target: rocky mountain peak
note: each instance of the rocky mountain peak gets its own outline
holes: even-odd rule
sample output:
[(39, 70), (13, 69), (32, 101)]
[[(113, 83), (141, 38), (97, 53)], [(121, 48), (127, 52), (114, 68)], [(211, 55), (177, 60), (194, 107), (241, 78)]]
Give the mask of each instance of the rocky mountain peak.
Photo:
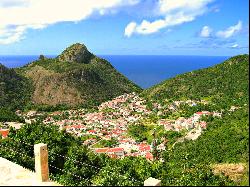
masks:
[(58, 56), (58, 60), (61, 61), (73, 62), (82, 63), (89, 63), (90, 58), (94, 55), (93, 54), (89, 52), (87, 48), (84, 44), (76, 43), (67, 48)]

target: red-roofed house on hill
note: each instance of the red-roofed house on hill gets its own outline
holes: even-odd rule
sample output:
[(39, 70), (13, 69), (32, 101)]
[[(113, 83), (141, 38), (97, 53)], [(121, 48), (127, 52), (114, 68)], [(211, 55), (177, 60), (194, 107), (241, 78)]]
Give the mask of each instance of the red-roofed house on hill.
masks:
[(212, 114), (208, 111), (203, 111), (199, 112), (196, 112), (197, 115), (207, 115)]
[(98, 133), (94, 130), (89, 130), (88, 133), (91, 134), (96, 134)]
[(144, 144), (140, 144), (138, 145), (139, 151), (144, 152), (150, 151), (151, 149), (150, 145)]
[(124, 156), (124, 149), (119, 147), (115, 147), (117, 148), (111, 148), (106, 152), (109, 154), (115, 154), (120, 157)]
[[(94, 149), (95, 153), (107, 153), (110, 157), (110, 155), (114, 155), (114, 153), (117, 157), (121, 157), (124, 156), (124, 149), (119, 147), (115, 147), (117, 148), (98, 148)], [(114, 156), (111, 157), (114, 158)]]
[(97, 148), (93, 150), (96, 152), (94, 153), (106, 153), (109, 148)]

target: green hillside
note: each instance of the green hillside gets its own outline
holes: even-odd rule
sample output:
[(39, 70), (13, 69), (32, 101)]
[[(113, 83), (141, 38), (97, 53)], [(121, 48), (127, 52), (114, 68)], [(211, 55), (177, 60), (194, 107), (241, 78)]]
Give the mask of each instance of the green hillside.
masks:
[(31, 100), (36, 105), (45, 105), (54, 106), (58, 105), (77, 106), (84, 106), (91, 105), (102, 102), (125, 93), (136, 92), (141, 91), (141, 88), (133, 83), (115, 69), (109, 62), (90, 53), (84, 45), (77, 43), (64, 50), (58, 57), (49, 59), (41, 55), (39, 59), (23, 67), (15, 69), (17, 70), (15, 71), (24, 76), (33, 82), (34, 90)]
[(30, 81), (26, 78), (20, 75), (16, 74), (16, 73), (13, 69), (9, 69), (4, 66), (0, 63), (0, 108), (4, 107), (9, 109), (21, 107), (22, 106), (29, 101), (31, 96), (32, 90), (32, 86), (30, 86)]
[[(21, 142), (33, 145), (39, 142), (43, 142), (49, 145), (50, 152), (49, 159), (55, 166), (66, 172), (62, 172), (50, 166), (51, 177), (62, 184), (75, 186), (84, 185), (143, 185), (143, 181), (150, 177), (160, 179), (162, 185), (173, 186), (229, 186), (234, 185), (249, 186), (249, 180), (249, 81), (249, 55), (240, 55), (231, 58), (222, 63), (212, 67), (187, 73), (165, 81), (141, 93), (151, 104), (160, 103), (164, 106), (178, 100), (206, 100), (207, 104), (181, 108), (181, 114), (192, 114), (197, 111), (203, 110), (202, 106), (211, 112), (215, 110), (222, 111), (221, 117), (209, 116), (201, 118), (207, 122), (207, 127), (196, 140), (186, 140), (173, 145), (166, 142), (166, 149), (159, 153), (164, 160), (156, 160), (149, 162), (143, 157), (126, 157), (122, 159), (114, 159), (101, 155), (94, 155), (92, 151), (83, 145), (81, 140), (64, 131), (60, 131), (58, 126), (41, 124), (40, 122), (26, 125), (18, 130), (11, 129), (8, 138), (1, 140), (0, 156), (7, 158), (30, 169), (34, 169), (34, 151)], [(84, 53), (76, 57), (60, 56), (54, 59), (47, 59), (41, 56), (39, 60), (17, 70), (21, 74), (32, 79), (36, 87), (32, 99), (38, 99), (35, 94), (42, 94), (39, 86), (42, 85), (43, 94), (50, 93), (57, 94), (62, 91), (66, 90), (62, 97), (56, 96), (62, 99), (66, 98), (72, 94), (68, 91), (74, 89), (79, 93), (79, 99), (83, 96), (91, 98), (90, 100), (107, 99), (113, 91), (118, 90), (126, 91), (128, 89), (140, 90), (117, 72), (108, 62), (89, 53)], [(130, 130), (139, 138), (149, 135), (144, 132), (150, 128), (144, 124), (141, 128)], [(163, 116), (152, 113), (145, 121), (155, 122)], [(20, 157), (17, 152), (13, 152), (5, 147), (23, 152), (29, 157)], [(71, 176), (70, 173), (81, 177), (88, 180), (82, 180), (78, 177)], [(119, 86), (116, 81), (124, 83), (122, 87), (116, 88)], [(166, 138), (171, 141), (171, 134), (166, 134)], [(104, 84), (102, 80), (109, 80), (109, 84)], [(83, 60), (80, 56), (86, 56), (88, 60)], [(102, 92), (96, 94), (92, 88)], [(236, 106), (235, 110), (230, 110), (231, 106)], [(54, 89), (49, 88), (54, 85), (58, 86)], [(57, 101), (49, 98), (51, 103)], [(60, 155), (69, 158), (65, 160)], [(96, 167), (98, 168), (89, 167), (89, 164)], [(66, 50), (68, 55), (72, 53)]]
[[(164, 178), (164, 183), (168, 184), (175, 185), (174, 179), (179, 177), (186, 170), (191, 171), (201, 167), (209, 166), (212, 169), (217, 168), (220, 174), (224, 174), (234, 181), (236, 185), (249, 185), (249, 131), (249, 55), (239, 55), (229, 59), (222, 63), (212, 67), (195, 71), (180, 75), (165, 81), (158, 85), (144, 91), (142, 95), (148, 99), (148, 103), (159, 103), (164, 107), (175, 101), (183, 101), (191, 99), (197, 101), (205, 100), (208, 103), (194, 106), (177, 107), (176, 111), (168, 112), (163, 118), (168, 118), (174, 113), (180, 116), (189, 117), (195, 112), (203, 110), (216, 111), (222, 111), (222, 117), (207, 117), (202, 120), (207, 121), (207, 128), (198, 139), (194, 141), (190, 140), (183, 143), (178, 143), (173, 147), (169, 147), (168, 151), (164, 151), (164, 157), (170, 167), (175, 168), (164, 174), (170, 177), (158, 176)], [(198, 181), (199, 176), (186, 181), (183, 181), (182, 185), (206, 185), (196, 181)], [(246, 170), (243, 172), (238, 169), (233, 170), (232, 168), (239, 168), (239, 165), (244, 166)], [(234, 110), (230, 110), (233, 105), (237, 108)], [(163, 116), (157, 116), (158, 119)]]
[[(215, 166), (219, 164), (224, 167), (225, 172), (219, 172), (222, 174), (229, 173), (229, 178), (235, 181), (235, 185), (249, 185), (249, 111), (246, 106), (232, 113), (228, 113), (223, 116), (223, 118), (216, 118), (209, 122), (208, 123), (208, 127), (196, 141), (186, 141), (182, 143), (177, 143), (174, 148), (170, 149), (164, 153), (164, 157), (167, 161), (168, 165), (174, 168), (168, 172), (169, 178), (164, 178), (164, 182), (174, 185), (174, 176), (179, 177), (185, 168), (184, 170), (195, 170), (199, 167), (208, 167), (212, 170)], [(182, 185), (206, 185), (198, 180), (199, 176), (198, 175), (190, 180), (183, 181)], [(244, 166), (244, 172), (237, 170), (230, 171), (229, 165), (236, 166), (238, 164)]]
[(233, 105), (239, 106), (248, 103), (249, 95), (248, 97), (249, 85), (249, 55), (239, 55), (231, 58), (222, 63), (212, 67), (204, 69), (198, 70), (183, 74), (167, 80), (144, 91), (142, 95), (151, 101), (160, 103), (164, 104), (170, 101), (181, 100), (189, 100), (187, 99), (200, 100), (202, 99), (213, 102), (215, 108), (219, 109), (223, 108), (224, 109), (229, 107)]

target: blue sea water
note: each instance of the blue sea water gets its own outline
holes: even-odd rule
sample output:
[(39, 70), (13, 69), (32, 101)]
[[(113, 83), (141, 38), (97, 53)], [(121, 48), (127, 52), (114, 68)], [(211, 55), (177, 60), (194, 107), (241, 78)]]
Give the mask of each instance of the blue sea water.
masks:
[[(225, 60), (229, 58), (228, 56), (166, 56), (136, 55), (97, 55), (109, 61), (117, 70), (128, 78), (132, 81), (137, 84), (143, 88), (148, 88), (165, 80), (169, 78), (173, 77), (177, 75), (199, 69), (205, 68), (221, 63)], [(32, 56), (0, 56), (0, 63), (10, 68), (20, 67), (26, 64), (38, 59), (37, 55)], [(54, 57), (53, 55), (46, 57)]]

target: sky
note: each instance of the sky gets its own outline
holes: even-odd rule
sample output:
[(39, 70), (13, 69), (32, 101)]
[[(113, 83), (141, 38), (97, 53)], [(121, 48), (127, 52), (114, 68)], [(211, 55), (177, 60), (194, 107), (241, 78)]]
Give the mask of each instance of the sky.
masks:
[(58, 55), (67, 47), (74, 43), (84, 43), (92, 53), (102, 55), (191, 55), (214, 56), (231, 56), (248, 53), (249, 49), (249, 0), (0, 0), (0, 55)]

